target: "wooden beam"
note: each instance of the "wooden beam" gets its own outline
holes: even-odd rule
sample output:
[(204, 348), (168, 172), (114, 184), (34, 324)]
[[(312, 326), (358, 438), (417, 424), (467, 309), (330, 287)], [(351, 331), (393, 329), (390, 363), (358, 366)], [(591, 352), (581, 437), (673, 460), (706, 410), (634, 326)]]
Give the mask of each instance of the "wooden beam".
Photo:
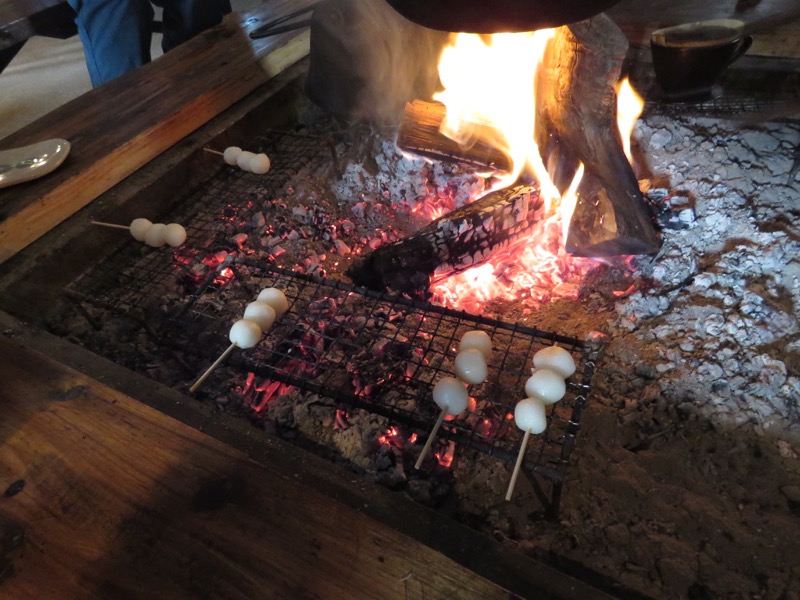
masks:
[(73, 144), (71, 154), (58, 170), (38, 180), (0, 190), (0, 262), (4, 261), (47, 231), (280, 72), (308, 54), (309, 34), (307, 30), (286, 33), (270, 38), (251, 40), (247, 33), (264, 22), (310, 4), (312, 0), (278, 0), (241, 15), (232, 14), (220, 25), (199, 35), (150, 63), (82, 96), (45, 116), (0, 142), (2, 148), (12, 148), (51, 138), (65, 138)]
[(67, 5), (67, 0), (0, 0), (0, 28), (5, 26), (37, 15), (56, 6), (63, 5)]
[(350, 599), (355, 598), (509, 598), (517, 597), (425, 546), (288, 477), (250, 460), (246, 455), (13, 341), (0, 337), (0, 405), (4, 415), (0, 425), (0, 479), (4, 491), (15, 482), (25, 482), (18, 494), (0, 498), (0, 519), (5, 538), (0, 558), (3, 575), (0, 584), (4, 597), (52, 599), (157, 597), (292, 598)]

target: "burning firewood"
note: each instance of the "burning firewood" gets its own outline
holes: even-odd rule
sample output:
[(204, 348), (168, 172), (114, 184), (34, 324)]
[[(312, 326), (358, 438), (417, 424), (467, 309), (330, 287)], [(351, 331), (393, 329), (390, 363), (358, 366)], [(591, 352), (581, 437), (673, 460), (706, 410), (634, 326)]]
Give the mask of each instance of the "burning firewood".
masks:
[(482, 262), (492, 251), (509, 243), (527, 231), (542, 218), (544, 210), (543, 203), (531, 185), (519, 185), (489, 193), (473, 203), (450, 213), (430, 223), (409, 237), (381, 247), (365, 257), (353, 263), (347, 273), (357, 285), (377, 290), (390, 289), (397, 292), (426, 291), (433, 273), (448, 275), (465, 270)]
[[(578, 200), (573, 213), (565, 246), (568, 252), (580, 256), (603, 256), (656, 253), (661, 245), (649, 207), (642, 197), (635, 174), (625, 154), (617, 122), (617, 89), (628, 44), (625, 37), (613, 21), (601, 14), (591, 19), (559, 28), (547, 47), (536, 76), (535, 119), (535, 139), (543, 162), (555, 185), (562, 194), (567, 190), (582, 162), (585, 170), (577, 189)], [(415, 101), (406, 105), (397, 143), (400, 148), (437, 159), (454, 160), (480, 168), (501, 171), (510, 171), (510, 159), (487, 141), (498, 137), (490, 125), (468, 123), (475, 141), (469, 146), (461, 145), (439, 132), (446, 113), (444, 105), (436, 102)]]
[(494, 146), (487, 143), (479, 136), (471, 146), (463, 146), (440, 132), (446, 113), (445, 106), (438, 102), (428, 102), (420, 100), (415, 100), (406, 105), (398, 134), (397, 145), (404, 150), (435, 159), (456, 161), (470, 165), (479, 169), (508, 172), (512, 169), (509, 157)]
[(536, 140), (545, 163), (557, 187), (562, 191), (568, 187), (580, 161), (585, 165), (585, 172), (577, 190), (579, 200), (574, 210), (565, 246), (568, 252), (581, 256), (606, 256), (626, 254), (650, 254), (658, 251), (660, 244), (649, 209), (640, 192), (637, 179), (624, 153), (617, 123), (615, 86), (620, 77), (628, 42), (616, 24), (603, 14), (591, 19), (562, 28), (549, 44), (537, 76), (536, 121)]

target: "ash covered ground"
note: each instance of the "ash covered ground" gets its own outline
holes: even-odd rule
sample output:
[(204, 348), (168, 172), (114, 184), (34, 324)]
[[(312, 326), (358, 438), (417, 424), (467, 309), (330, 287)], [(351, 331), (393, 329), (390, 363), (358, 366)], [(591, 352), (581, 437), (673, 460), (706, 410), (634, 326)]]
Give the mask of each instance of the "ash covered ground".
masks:
[(789, 176), (800, 139), (798, 123), (768, 123), (752, 129), (738, 123), (696, 118), (674, 119), (651, 116), (636, 127), (643, 187), (651, 200), (673, 208), (669, 220), (678, 229), (665, 229), (663, 249), (655, 258), (636, 260), (637, 291), (614, 304), (597, 328), (606, 335), (606, 349), (594, 383), (593, 403), (581, 435), (581, 445), (560, 521), (517, 543), (534, 551), (563, 556), (608, 574), (632, 588), (658, 598), (800, 598), (800, 536), (796, 535), (800, 513), (800, 372), (798, 368), (798, 310), (800, 300), (798, 207), (800, 203), (800, 181)]
[[(457, 449), (452, 468), (438, 470), (430, 477), (415, 477), (401, 451), (407, 431), (396, 444), (378, 441), (391, 424), (383, 418), (354, 410), (343, 424), (336, 404), (321, 397), (288, 391), (254, 414), (252, 393), (239, 372), (223, 367), (202, 395), (225, 410), (237, 410), (268, 431), (303, 442), (371, 478), (483, 530), (518, 550), (622, 584), (629, 591), (656, 598), (800, 598), (800, 402), (799, 249), (800, 178), (788, 178), (800, 139), (800, 123), (786, 122), (747, 127), (732, 121), (651, 116), (636, 125), (636, 152), (642, 188), (660, 215), (664, 244), (659, 255), (564, 269), (564, 279), (556, 287), (537, 287), (522, 298), (489, 300), (479, 305), (486, 315), (582, 339), (602, 341), (603, 347), (557, 522), (541, 518), (533, 489), (522, 479), (512, 502), (502, 501), (510, 467)], [(250, 178), (253, 188), (220, 231), (231, 242), (222, 253), (239, 254), (309, 273), (340, 278), (353, 257), (408, 234), (428, 220), (418, 212), (423, 198), (448, 211), (486, 188), (486, 180), (455, 167), (401, 156), (386, 138), (368, 137), (340, 151), (341, 179), (329, 164), (307, 171), (279, 196), (259, 189), (256, 176), (231, 172), (225, 176)], [(185, 369), (172, 372), (151, 360), (122, 356), (117, 359), (172, 385), (185, 387), (192, 379)], [(144, 335), (136, 336), (144, 348), (152, 344)], [(159, 354), (148, 347), (143, 356)]]

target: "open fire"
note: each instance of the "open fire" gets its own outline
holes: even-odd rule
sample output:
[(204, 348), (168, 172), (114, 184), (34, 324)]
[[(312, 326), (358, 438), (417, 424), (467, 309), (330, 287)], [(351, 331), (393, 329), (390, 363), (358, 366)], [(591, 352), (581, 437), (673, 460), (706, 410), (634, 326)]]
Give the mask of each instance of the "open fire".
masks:
[[(656, 258), (632, 261), (627, 279), (605, 264), (570, 276), (569, 267), (603, 260), (626, 267), (630, 258), (577, 258), (562, 249), (566, 235), (554, 216), (548, 243), (517, 244), (550, 253), (542, 282), (515, 284), (492, 301), (479, 290), (456, 291), (449, 304), (533, 328), (565, 332), (580, 341), (604, 336), (604, 352), (580, 435), (580, 460), (569, 465), (569, 481), (559, 524), (538, 523), (530, 514), (538, 494), (533, 485), (521, 486), (517, 502), (500, 502), (510, 471), (505, 461), (461, 443), (468, 424), (474, 441), (500, 439), (500, 450), (512, 454), (519, 441), (507, 406), (490, 405), (481, 393), (469, 419), (448, 421), (423, 470), (410, 468), (430, 425), (431, 411), (419, 413), (428, 395), (416, 387), (391, 388), (387, 403), (378, 402), (369, 378), (359, 378), (353, 405), (325, 394), (354, 384), (342, 353), (316, 355), (311, 374), (297, 368), (297, 352), (285, 353), (280, 364), (272, 362), (280, 329), (253, 353), (234, 353), (196, 397), (198, 401), (302, 445), (313, 439), (327, 458), (459, 517), (523, 550), (564, 557), (658, 596), (670, 590), (707, 597), (796, 592), (795, 542), (782, 535), (796, 518), (797, 406), (797, 238), (791, 215), (797, 199), (797, 183), (787, 184), (798, 137), (797, 123), (771, 123), (749, 128), (717, 116), (676, 115), (651, 97), (647, 116), (637, 124), (637, 145), (648, 154), (647, 199), (681, 212), (680, 229), (664, 230), (664, 250)], [(61, 314), (46, 323), (52, 330), (138, 372), (183, 391), (227, 344), (226, 331), (259, 285), (310, 283), (309, 279), (270, 275), (244, 264), (272, 265), (346, 282), (343, 271), (354, 258), (398, 240), (493, 188), (495, 182), (470, 169), (399, 153), (389, 137), (345, 137), (341, 130), (315, 129), (308, 146), (315, 161), (297, 160), (288, 137), (273, 132), (251, 141), (252, 128), (214, 141), (221, 145), (247, 139), (274, 158), (274, 173), (261, 178), (219, 165), (201, 192), (188, 194), (167, 220), (187, 223), (188, 245), (178, 251), (116, 246), (67, 289), (94, 322), (90, 328), (81, 315)], [(484, 318), (434, 323), (443, 313), (424, 314), (425, 333), (437, 339), (433, 345), (407, 328), (397, 331), (396, 315), (417, 310), (404, 304), (397, 308), (371, 305), (368, 314), (391, 315), (376, 334), (375, 321), (349, 348), (385, 358), (398, 386), (407, 386), (411, 359), (422, 369), (445, 365), (453, 353), (452, 335), (466, 327), (487, 327)], [(529, 459), (536, 470), (561, 465), (570, 443), (558, 445), (575, 416), (563, 411), (544, 446), (549, 457), (541, 463), (534, 450)], [(497, 249), (484, 264), (466, 272), (470, 278), (504, 281), (507, 261), (518, 260), (508, 246)], [(567, 155), (568, 165), (585, 164), (573, 198), (585, 199), (598, 165)], [(341, 287), (320, 287), (316, 300), (336, 299), (337, 311), (349, 309)], [(313, 310), (296, 304), (297, 341), (307, 335)], [(558, 167), (564, 144), (555, 150), (536, 137), (548, 168)], [(341, 345), (342, 318), (322, 334), (323, 345)], [(337, 168), (319, 158), (328, 138), (335, 144)], [(578, 179), (555, 168), (553, 177), (562, 192)], [(269, 368), (277, 365), (301, 381), (279, 384)], [(520, 383), (511, 381), (498, 394), (513, 403)], [(494, 331), (519, 347), (521, 329)], [(497, 370), (521, 367), (511, 350)], [(463, 273), (433, 282), (432, 292), (461, 278)], [(346, 378), (321, 381), (312, 377), (346, 372)], [(586, 220), (586, 207), (577, 205), (572, 213)], [(562, 293), (579, 299), (547, 303)], [(429, 356), (415, 357), (413, 347), (427, 348)], [(309, 358), (319, 344), (307, 336)], [(300, 166), (287, 175), (280, 170), (289, 163)], [(554, 340), (538, 337), (537, 348)], [(326, 387), (301, 390), (301, 384)]]
[[(583, 175), (593, 167), (576, 156), (573, 165), (560, 161), (561, 172), (548, 174), (539, 140), (537, 103), (542, 79), (537, 70), (559, 32), (553, 30), (528, 34), (504, 34), (491, 39), (459, 35), (453, 48), (443, 53), (441, 78), (444, 83), (466, 79), (458, 70), (476, 63), (490, 65), (522, 53), (531, 59), (523, 77), (510, 77), (508, 85), (483, 87), (505, 88), (499, 98), (481, 98), (477, 108), (462, 102), (475, 92), (448, 86), (438, 98), (448, 106), (443, 129), (464, 148), (476, 141), (507, 154), (509, 169), (489, 175), (455, 166), (448, 173), (447, 194), (419, 194), (413, 207), (385, 192), (379, 202), (353, 202), (368, 191), (362, 186), (349, 192), (353, 221), (342, 217), (311, 183), (314, 177), (286, 177), (278, 185), (293, 181), (292, 206), (275, 194), (227, 205), (217, 217), (218, 235), (207, 243), (208, 253), (180, 253), (182, 270), (207, 276), (208, 288), (195, 277), (182, 282), (190, 296), (179, 303), (178, 317), (169, 316), (181, 329), (174, 343), (191, 349), (195, 337), (207, 348), (223, 348), (231, 313), (240, 314), (258, 280), (277, 276), (258, 267), (271, 261), (318, 277), (328, 269), (343, 269), (353, 257), (383, 250), (405, 240), (392, 223), (406, 209), (423, 223), (429, 197), (437, 201), (433, 211), (444, 207), (444, 229), (434, 222), (424, 226), (452, 264), (461, 260), (458, 277), (434, 277), (430, 291), (441, 304), (479, 314), (491, 300), (518, 301), (530, 310), (555, 297), (575, 298), (582, 278), (599, 263), (597, 258), (572, 257), (565, 249), (570, 217), (581, 204)], [(464, 331), (466, 315), (451, 321), (455, 314), (411, 305), (372, 303), (319, 286), (306, 295), (305, 285), (288, 278), (279, 284), (293, 300), (293, 309), (266, 342), (228, 361), (241, 375), (235, 387), (236, 402), (248, 408), (254, 419), (288, 426), (296, 421), (299, 390), (315, 392), (332, 399), (323, 422), (328, 434), (350, 432), (356, 407), (390, 420), (376, 422), (372, 440), (377, 448), (403, 449), (408, 456), (394, 461), (398, 466), (421, 452), (414, 430), (425, 431), (433, 415), (429, 387), (444, 374), (452, 374), (453, 341)], [(589, 349), (573, 338), (486, 321), (500, 349), (500, 358), (490, 366), (490, 385), (477, 389), (464, 415), (444, 421), (442, 437), (431, 454), (441, 468), (453, 465), (456, 442), (507, 459), (515, 457), (521, 434), (513, 425), (513, 404), (522, 395), (533, 352), (554, 342), (570, 347), (581, 364), (580, 377), (571, 383), (569, 398), (547, 417), (553, 421), (532, 464), (556, 487), (560, 486), (582, 410), (593, 366), (588, 359)], [(406, 159), (412, 166), (426, 163), (402, 157), (394, 147), (394, 178), (406, 185), (401, 170)], [(364, 218), (368, 211), (378, 213), (383, 227), (375, 228)], [(493, 118), (498, 100), (514, 99), (514, 106), (501, 106), (499, 121)], [(451, 191), (450, 181), (465, 182), (467, 193)], [(467, 61), (460, 59), (460, 46), (467, 47)], [(458, 241), (460, 255), (454, 254), (451, 239)], [(568, 180), (558, 183), (565, 170), (572, 172)], [(206, 362), (209, 355), (201, 351), (199, 361)], [(441, 169), (429, 163), (423, 169)], [(414, 176), (427, 179), (418, 169)], [(419, 257), (409, 253), (412, 264)]]
[[(475, 313), (481, 313), (485, 303), (500, 298), (518, 298), (529, 311), (554, 298), (576, 298), (581, 281), (602, 259), (572, 256), (565, 248), (572, 216), (580, 201), (580, 187), (585, 168), (583, 162), (576, 159), (573, 165), (558, 164), (559, 169), (573, 172), (571, 180), (561, 192), (544, 164), (541, 151), (537, 143), (536, 107), (537, 87), (543, 80), (537, 72), (545, 56), (548, 44), (557, 34), (557, 29), (526, 33), (485, 35), (453, 34), (451, 44), (443, 49), (438, 71), (444, 89), (433, 97), (445, 106), (439, 132), (467, 154), (475, 147), (492, 148), (505, 154), (507, 169), (493, 172), (484, 194), (505, 188), (521, 181), (535, 181), (537, 195), (543, 202), (543, 212), (518, 232), (486, 239), (474, 234), (472, 250), (459, 248), (460, 261), (452, 249), (427, 248), (443, 244), (438, 240), (395, 244), (397, 250), (382, 247), (380, 257), (368, 257), (363, 268), (353, 270), (357, 282), (406, 291), (412, 283), (398, 282), (396, 271), (409, 270), (408, 282), (422, 280), (435, 301)], [(616, 125), (624, 154), (630, 159), (630, 136), (644, 104), (626, 78), (615, 86), (616, 107)], [(440, 256), (442, 264), (431, 267), (429, 271), (419, 267), (420, 251)], [(418, 212), (439, 217), (444, 211), (440, 202), (432, 203), (431, 209), (423, 199)], [(443, 219), (435, 228), (457, 227), (460, 234), (469, 224), (469, 218), (450, 224)], [(484, 78), (475, 78), (475, 72), (492, 74)], [(407, 140), (401, 130), (401, 144)], [(413, 269), (424, 271), (418, 277)]]
[[(394, 145), (369, 157), (394, 178), (372, 199), (363, 179), (353, 181), (345, 202), (336, 202), (325, 188), (335, 173), (318, 167), (331, 162), (315, 140), (306, 172), (286, 174), (278, 170), (288, 158), (292, 136), (286, 135), (275, 149), (260, 148), (275, 156), (275, 168), (266, 179), (247, 174), (221, 172), (221, 187), (237, 199), (223, 202), (203, 228), (201, 218), (185, 219), (198, 252), (176, 252), (176, 273), (191, 273), (166, 294), (160, 290), (145, 300), (157, 303), (164, 339), (189, 367), (193, 381), (227, 346), (227, 331), (260, 286), (278, 286), (291, 299), (292, 307), (255, 347), (233, 353), (201, 392), (272, 432), (330, 444), (355, 465), (395, 485), (447, 487), (463, 456), (467, 464), (483, 465), (494, 481), (508, 482), (507, 464), (523, 456), (531, 484), (524, 490), (526, 498), (538, 497), (545, 510), (555, 514), (594, 370), (592, 345), (575, 338), (477, 316), (495, 299), (532, 310), (554, 298), (576, 298), (583, 278), (604, 259), (572, 256), (566, 249), (570, 220), (593, 190), (580, 186), (598, 168), (578, 153), (550, 161), (539, 132), (542, 65), (560, 33), (554, 30), (529, 34), (505, 34), (492, 39), (459, 35), (455, 46), (467, 46), (466, 64), (450, 51), (443, 53), (441, 80), (445, 83), (470, 79), (457, 70), (530, 55), (531, 63), (501, 85), (482, 86), (502, 90), (499, 99), (481, 98), (477, 108), (462, 103), (476, 93), (449, 87), (437, 98), (448, 107), (443, 129), (468, 151), (473, 141), (505, 153), (509, 168), (486, 173), (405, 156)], [(423, 225), (446, 250), (451, 264), (466, 257), (458, 275), (435, 273), (429, 291), (441, 306), (430, 306), (402, 298), (364, 295), (334, 281), (316, 279), (330, 271), (337, 275), (357, 258), (404, 242), (413, 225)], [(524, 396), (534, 353), (555, 343), (568, 350), (580, 365), (563, 401), (547, 411), (547, 428), (525, 448), (513, 417), (515, 403)], [(471, 398), (465, 412), (445, 420), (438, 436), (428, 434), (439, 412), (430, 397), (433, 384), (453, 374), (456, 342), (465, 331), (477, 328), (490, 332), (495, 350), (487, 379), (470, 390)], [(414, 196), (414, 206), (391, 192), (397, 185), (410, 186), (414, 180), (424, 182), (425, 190)], [(617, 108), (614, 90), (613, 111), (627, 116), (626, 138), (637, 116)], [(434, 211), (442, 209), (443, 229), (425, 223)], [(515, 106), (501, 106), (499, 122), (492, 117), (498, 101), (512, 99)], [(363, 162), (349, 161), (338, 186)], [(613, 137), (622, 156), (621, 134), (615, 120)], [(463, 247), (459, 256), (452, 253), (451, 238)], [(428, 439), (434, 444), (429, 455), (421, 450)], [(195, 207), (212, 206), (205, 198), (198, 198)], [(368, 139), (381, 144), (386, 140), (370, 132)], [(442, 173), (443, 186), (428, 174)], [(294, 275), (272, 265), (300, 271)], [(416, 460), (424, 460), (423, 468), (413, 468)], [(237, 193), (237, 180), (247, 187)]]

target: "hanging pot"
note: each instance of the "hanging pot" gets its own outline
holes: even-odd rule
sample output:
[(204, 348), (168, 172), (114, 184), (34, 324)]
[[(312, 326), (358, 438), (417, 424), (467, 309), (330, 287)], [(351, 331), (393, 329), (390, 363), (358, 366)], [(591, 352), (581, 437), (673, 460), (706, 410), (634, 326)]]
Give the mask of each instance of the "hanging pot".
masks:
[(529, 31), (565, 25), (586, 19), (602, 12), (621, 0), (409, 0), (386, 0), (390, 5), (407, 19), (425, 27), (442, 31), (480, 33), (514, 32)]

